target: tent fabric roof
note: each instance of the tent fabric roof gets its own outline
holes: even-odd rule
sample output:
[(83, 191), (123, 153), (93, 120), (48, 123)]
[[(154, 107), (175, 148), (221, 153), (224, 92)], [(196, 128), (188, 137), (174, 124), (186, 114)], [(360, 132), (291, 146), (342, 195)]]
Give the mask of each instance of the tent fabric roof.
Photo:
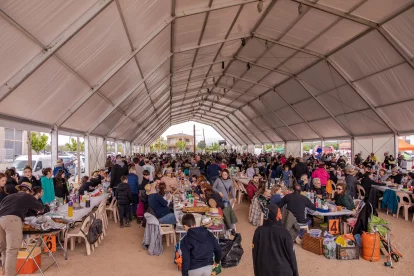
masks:
[(63, 0), (47, 1), (4, 0), (0, 2), (0, 115), (4, 118), (134, 142), (141, 145), (148, 145), (171, 125), (191, 120), (211, 125), (232, 145), (273, 143), (277, 142), (413, 132), (414, 110), (410, 107), (414, 99), (414, 0), (408, 0), (259, 0)]
[(410, 144), (405, 141), (401, 139), (399, 139), (398, 144), (398, 150), (401, 151), (414, 151), (414, 145)]

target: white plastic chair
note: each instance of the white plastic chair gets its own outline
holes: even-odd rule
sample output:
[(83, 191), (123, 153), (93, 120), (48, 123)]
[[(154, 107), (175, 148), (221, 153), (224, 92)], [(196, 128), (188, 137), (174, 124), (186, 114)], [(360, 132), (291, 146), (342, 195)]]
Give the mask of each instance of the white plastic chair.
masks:
[(166, 240), (167, 246), (168, 248), (170, 245), (170, 241), (175, 247), (176, 241), (176, 234), (174, 229), (174, 225), (170, 224), (160, 224), (160, 232), (162, 236), (166, 236)]
[[(401, 191), (397, 192), (397, 197), (399, 197), (399, 201), (397, 211), (397, 217), (398, 219), (400, 208), (403, 207), (404, 209), (404, 217), (407, 222), (408, 220), (408, 209), (413, 206), (413, 204), (409, 195), (404, 192), (399, 192)], [(403, 200), (406, 199), (407, 201)]]
[(90, 216), (87, 216), (83, 222), (82, 225), (68, 230), (65, 235), (64, 246), (65, 250), (67, 250), (67, 244), (69, 239), (70, 241), (70, 250), (74, 250), (75, 246), (75, 239), (77, 238), (82, 239), (85, 241), (86, 251), (88, 256), (91, 255), (91, 249), (94, 250), (94, 246), (89, 243), (86, 235), (88, 234), (89, 229), (91, 221), (90, 220)]
[(106, 212), (109, 212), (111, 217), (113, 218), (115, 223), (117, 223), (119, 218), (119, 215), (117, 205), (117, 201), (115, 197), (113, 197), (111, 202), (109, 206), (107, 207), (106, 208)]

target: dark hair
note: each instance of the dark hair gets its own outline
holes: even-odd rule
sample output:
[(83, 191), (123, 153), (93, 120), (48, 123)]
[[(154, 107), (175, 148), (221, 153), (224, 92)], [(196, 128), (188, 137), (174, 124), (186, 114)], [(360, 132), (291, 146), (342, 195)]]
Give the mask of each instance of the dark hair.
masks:
[(370, 171), (366, 171), (364, 174), (364, 178), (368, 178), (371, 174), (371, 172)]
[(2, 173), (0, 173), (0, 179), (4, 177), (7, 177), (6, 174)]
[(223, 169), (222, 172), (223, 174), (224, 172), (228, 174), (228, 175), (230, 178), (230, 174), (228, 170), (227, 169)]
[(118, 154), (117, 156), (116, 154), (116, 159), (121, 158), (122, 158), (122, 156)]
[(140, 163), (139, 162), (139, 158), (135, 157), (133, 159), (133, 163), (136, 164)]
[(158, 187), (159, 189), (159, 193), (162, 197), (163, 196), (165, 195), (166, 185), (165, 183), (160, 183)]
[(149, 176), (150, 174), (148, 170), (144, 170), (143, 173), (144, 176)]
[(185, 226), (190, 227), (194, 227), (196, 224), (195, 218), (193, 214), (185, 214), (182, 218), (182, 225)]
[(197, 175), (192, 175), (192, 178), (197, 178)]
[(27, 167), (26, 165), (23, 171), (26, 170), (30, 170), (32, 173), (32, 169), (31, 166), (27, 165)]
[(40, 186), (37, 186), (33, 187), (33, 194), (35, 195), (41, 193), (41, 191), (44, 189)]
[(87, 176), (83, 176), (81, 179), (81, 184), (86, 183), (89, 179), (89, 177)]
[(47, 175), (49, 171), (52, 172), (52, 170), (49, 166), (48, 168), (44, 168), (42, 171), (42, 173), (44, 176), (48, 176)]
[(121, 182), (127, 181), (128, 179), (128, 177), (124, 175), (122, 176), (121, 177)]
[(253, 177), (254, 178), (255, 177), (259, 177), (259, 175), (258, 174), (254, 174)]
[(154, 181), (161, 180), (161, 178), (157, 176), (154, 178)]
[(58, 172), (56, 174), (55, 179), (54, 177), (56, 185), (60, 188), (63, 186), (64, 178), (66, 181), (65, 177), (64, 172), (63, 170), (58, 170)]
[(7, 169), (5, 172), (5, 174), (7, 177), (11, 177), (16, 175), (16, 171), (15, 170), (10, 168), (11, 169)]

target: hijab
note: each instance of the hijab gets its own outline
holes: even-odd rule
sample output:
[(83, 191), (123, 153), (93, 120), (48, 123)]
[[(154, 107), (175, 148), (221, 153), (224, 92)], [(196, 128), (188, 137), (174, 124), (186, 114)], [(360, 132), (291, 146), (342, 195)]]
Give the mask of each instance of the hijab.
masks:
[(272, 225), (282, 226), (282, 216), (280, 208), (275, 204), (270, 204), (265, 207), (264, 208), (264, 221), (263, 225), (266, 226), (274, 226)]

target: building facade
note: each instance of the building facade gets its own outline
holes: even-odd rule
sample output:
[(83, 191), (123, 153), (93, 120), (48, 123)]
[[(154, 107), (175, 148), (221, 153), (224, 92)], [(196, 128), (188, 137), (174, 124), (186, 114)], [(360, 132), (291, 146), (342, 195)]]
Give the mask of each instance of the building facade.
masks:
[(28, 149), (27, 144), (27, 131), (9, 128), (0, 127), (0, 163), (7, 163), (13, 160), (15, 156), (20, 155), (27, 154)]
[(167, 138), (167, 152), (172, 153), (176, 153), (181, 151), (177, 146), (177, 142), (182, 141), (186, 142), (185, 143), (185, 147), (184, 151), (188, 152), (189, 151), (193, 151), (193, 146), (194, 142), (193, 137), (194, 136), (181, 133), (181, 134), (168, 135)]

